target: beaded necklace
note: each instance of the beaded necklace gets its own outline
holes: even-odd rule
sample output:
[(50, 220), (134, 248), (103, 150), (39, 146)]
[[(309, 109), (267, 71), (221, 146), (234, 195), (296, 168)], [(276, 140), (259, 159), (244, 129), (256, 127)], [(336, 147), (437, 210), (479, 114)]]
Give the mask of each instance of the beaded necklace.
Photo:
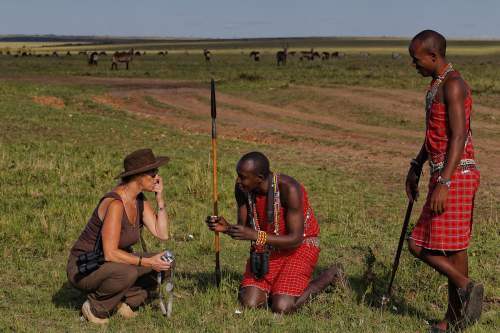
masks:
[[(273, 191), (273, 214), (274, 234), (279, 236), (279, 231), (280, 209), (281, 205), (280, 204), (280, 193), (278, 183), (278, 175), (274, 173), (271, 184)], [(250, 193), (248, 196), (248, 202), (251, 212), (252, 217), (251, 222), (252, 227), (257, 231), (260, 231), (259, 221), (256, 208), (255, 201), (252, 195)], [(267, 197), (267, 201), (271, 198)]]
[(444, 72), (435, 79), (431, 86), (426, 95), (426, 108), (427, 116), (429, 116), (432, 105), (432, 103), (437, 93), (439, 86), (450, 72), (454, 71), (453, 67), (451, 63), (448, 63), (448, 64)]

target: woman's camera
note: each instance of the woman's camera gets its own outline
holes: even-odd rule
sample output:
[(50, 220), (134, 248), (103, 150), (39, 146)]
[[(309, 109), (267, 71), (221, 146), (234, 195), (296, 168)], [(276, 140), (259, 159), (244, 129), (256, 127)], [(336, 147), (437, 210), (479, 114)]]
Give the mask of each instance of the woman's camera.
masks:
[(173, 263), (175, 261), (175, 257), (173, 253), (171, 251), (167, 250), (166, 250), (164, 254), (161, 257), (162, 260), (168, 263)]

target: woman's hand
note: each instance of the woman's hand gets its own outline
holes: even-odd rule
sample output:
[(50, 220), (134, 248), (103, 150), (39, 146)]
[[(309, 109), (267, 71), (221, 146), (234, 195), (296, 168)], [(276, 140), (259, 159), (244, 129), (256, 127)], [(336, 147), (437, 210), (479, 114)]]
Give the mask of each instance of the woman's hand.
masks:
[(163, 254), (163, 252), (160, 253), (153, 256), (154, 257), (147, 258), (143, 258), (143, 261), (146, 261), (145, 259), (147, 259), (147, 261), (150, 265), (152, 269), (158, 272), (165, 271), (169, 270), (171, 268), (171, 264), (161, 259), (161, 257)]
[(248, 240), (255, 241), (257, 238), (257, 231), (252, 228), (241, 225), (232, 225), (227, 231), (226, 233), (232, 237), (233, 239), (240, 240)]
[(153, 181), (154, 181), (153, 190), (156, 194), (157, 200), (159, 196), (161, 197), (163, 190), (163, 180), (161, 176), (157, 174), (154, 178)]
[(212, 231), (225, 233), (230, 227), (231, 225), (226, 221), (224, 217), (220, 216), (207, 216), (206, 221), (205, 221), (209, 229)]

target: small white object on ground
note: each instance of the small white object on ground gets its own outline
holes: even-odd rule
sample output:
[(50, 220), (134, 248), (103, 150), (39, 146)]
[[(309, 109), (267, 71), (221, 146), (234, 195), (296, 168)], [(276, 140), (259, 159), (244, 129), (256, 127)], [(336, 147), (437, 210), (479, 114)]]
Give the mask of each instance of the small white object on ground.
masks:
[(242, 311), (238, 309), (236, 309), (234, 313), (240, 315), (238, 314), (242, 314)]

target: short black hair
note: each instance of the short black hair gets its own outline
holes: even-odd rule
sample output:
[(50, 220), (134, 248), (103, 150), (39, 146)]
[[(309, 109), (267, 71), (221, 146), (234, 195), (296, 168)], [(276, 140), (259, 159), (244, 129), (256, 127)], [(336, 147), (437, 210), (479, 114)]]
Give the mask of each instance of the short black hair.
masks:
[(446, 40), (444, 36), (437, 32), (433, 30), (424, 30), (414, 36), (411, 42), (420, 41), (428, 51), (434, 52), (442, 57), (446, 57)]
[(263, 153), (256, 151), (245, 154), (241, 157), (238, 163), (238, 167), (244, 163), (248, 162), (252, 162), (253, 170), (256, 175), (261, 175), (265, 177), (268, 177), (270, 173), (270, 163), (267, 157)]

